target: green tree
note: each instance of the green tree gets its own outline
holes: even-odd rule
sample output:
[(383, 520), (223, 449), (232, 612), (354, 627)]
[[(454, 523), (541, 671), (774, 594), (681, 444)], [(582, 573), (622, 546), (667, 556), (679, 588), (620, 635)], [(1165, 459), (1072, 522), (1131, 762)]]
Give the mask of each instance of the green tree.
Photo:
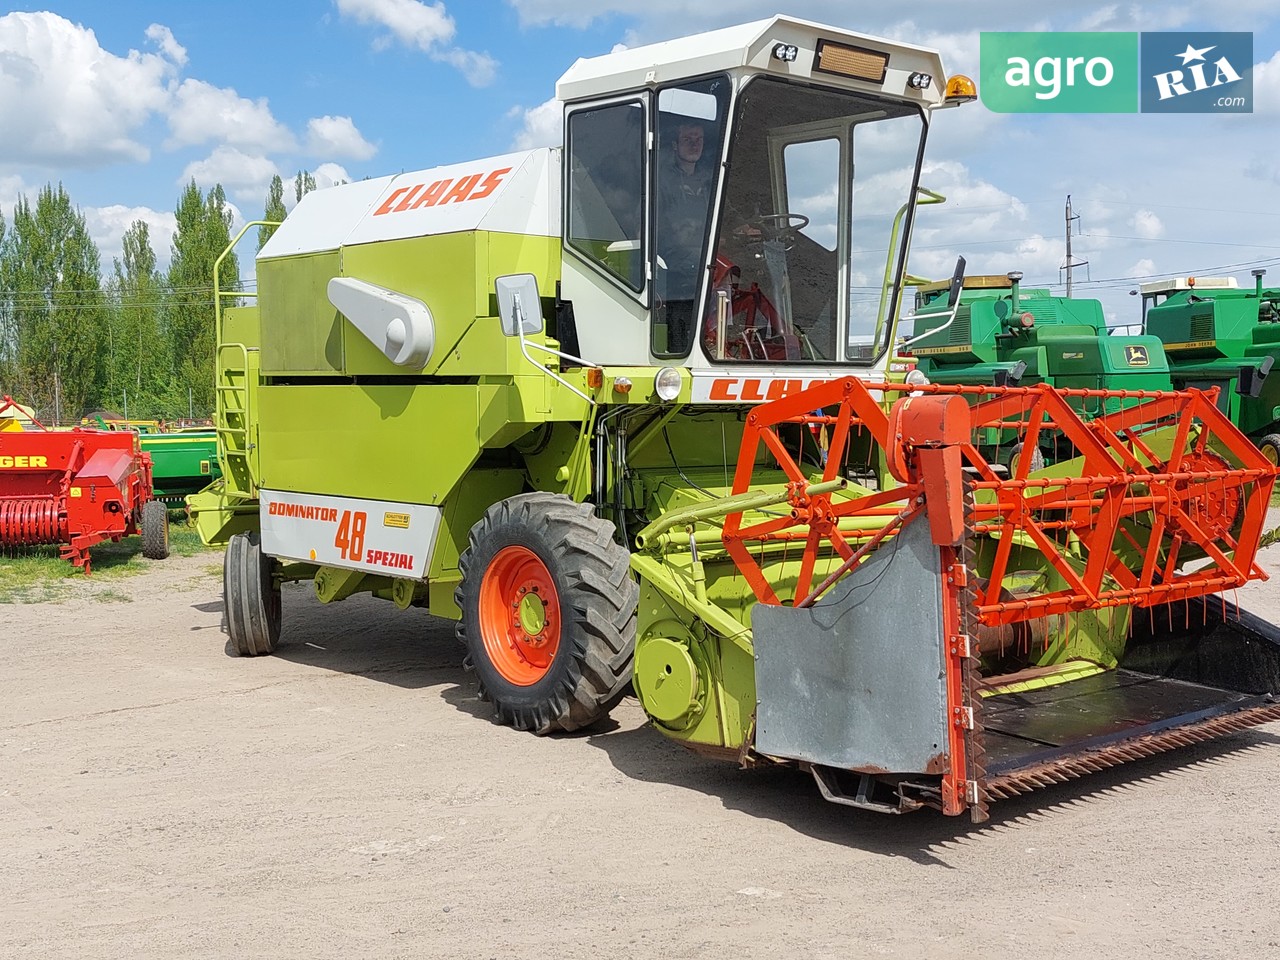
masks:
[(308, 193), (316, 190), (316, 182), (313, 175), (308, 171), (299, 171), (295, 178), (294, 182), (296, 201), (300, 201)]
[[(282, 222), (287, 214), (283, 199), (283, 183), (281, 177), (277, 174), (272, 177), (265, 204), (263, 219), (269, 221)], [(277, 227), (269, 226), (263, 226), (258, 228), (258, 251), (262, 248), (275, 231)]]
[[(3, 266), (0, 264), (0, 396), (13, 392), (10, 388), (15, 374), (16, 350), (16, 333), (13, 328), (7, 288), (3, 284)], [(2, 212), (0, 212), (0, 254), (4, 249), (4, 242), (6, 223)]]
[[(232, 217), (221, 185), (215, 185), (205, 197), (193, 180), (184, 188), (175, 211), (176, 223), (171, 262), (167, 277), (167, 303), (165, 315), (171, 358), (170, 398), (185, 413), (188, 395), (196, 412), (206, 415), (214, 409), (214, 379), (215, 309), (213, 285), (214, 266), (217, 259), (229, 245)], [(218, 275), (223, 292), (237, 289), (239, 276), (237, 257), (232, 253), (223, 262)]]
[(6, 389), (57, 421), (73, 420), (100, 401), (105, 387), (106, 312), (101, 288), (99, 251), (88, 233), (83, 216), (60, 183), (41, 188), (34, 208), (24, 195), (15, 206), (12, 224), (0, 245), (0, 297), (5, 301), (6, 331), (12, 356)]
[(114, 308), (111, 314), (109, 353), (110, 370), (109, 394), (113, 402), (129, 408), (131, 414), (148, 417), (172, 415), (176, 410), (168, 408), (165, 397), (171, 367), (168, 343), (161, 326), (161, 309), (164, 287), (150, 239), (148, 223), (138, 219), (124, 232), (121, 257), (113, 260), (113, 274), (108, 283), (109, 298)]

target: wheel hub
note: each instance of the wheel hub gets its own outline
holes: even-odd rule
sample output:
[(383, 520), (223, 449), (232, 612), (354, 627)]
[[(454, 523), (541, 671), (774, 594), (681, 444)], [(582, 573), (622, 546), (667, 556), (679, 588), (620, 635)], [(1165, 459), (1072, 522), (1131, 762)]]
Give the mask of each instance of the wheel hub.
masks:
[(518, 601), (516, 623), (524, 632), (531, 643), (538, 644), (544, 643), (545, 639), (541, 636), (548, 623), (547, 608), (538, 594), (538, 587), (534, 586), (525, 593), (526, 588), (520, 588), (525, 595)]
[(493, 557), (482, 579), (479, 601), (479, 625), (484, 645), (490, 661), (503, 678), (516, 685), (529, 686), (541, 680), (550, 669), (559, 646), (560, 632), (558, 595), (549, 569), (541, 558), (526, 546), (512, 545), (503, 548)]

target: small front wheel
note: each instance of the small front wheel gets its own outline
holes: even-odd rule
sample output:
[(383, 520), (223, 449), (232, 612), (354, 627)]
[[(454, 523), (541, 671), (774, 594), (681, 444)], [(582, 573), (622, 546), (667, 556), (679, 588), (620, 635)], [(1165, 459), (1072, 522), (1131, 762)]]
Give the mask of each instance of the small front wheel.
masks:
[(258, 656), (273, 653), (278, 642), (281, 626), (281, 590), (273, 575), (276, 561), (262, 552), (258, 532), (235, 534), (228, 542), (224, 558), (224, 610), (232, 648), (238, 656)]

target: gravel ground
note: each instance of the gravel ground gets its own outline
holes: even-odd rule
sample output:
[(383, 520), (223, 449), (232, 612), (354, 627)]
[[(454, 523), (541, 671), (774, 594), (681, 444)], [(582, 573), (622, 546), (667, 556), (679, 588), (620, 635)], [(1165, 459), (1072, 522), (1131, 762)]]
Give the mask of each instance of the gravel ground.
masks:
[[(142, 576), (113, 585), (112, 598), (0, 607), (0, 957), (481, 957), (1025, 957), (1224, 958), (1280, 956), (1275, 857), (1280, 834), (1273, 800), (1280, 771), (1280, 725), (1271, 725), (996, 805), (982, 827), (926, 812), (896, 819), (826, 805), (806, 777), (781, 771), (747, 773), (695, 756), (646, 728), (636, 702), (626, 700), (607, 725), (587, 735), (540, 739), (492, 724), (462, 670), (450, 623), (362, 597), (324, 608), (297, 584), (287, 590), (285, 639), (277, 656), (252, 661), (228, 657), (220, 627), (220, 583), (213, 554), (160, 563)], [(1275, 581), (1240, 592), (1240, 603), (1271, 618), (1280, 615), (1280, 588)], [(1280, 574), (1280, 547), (1264, 563)]]

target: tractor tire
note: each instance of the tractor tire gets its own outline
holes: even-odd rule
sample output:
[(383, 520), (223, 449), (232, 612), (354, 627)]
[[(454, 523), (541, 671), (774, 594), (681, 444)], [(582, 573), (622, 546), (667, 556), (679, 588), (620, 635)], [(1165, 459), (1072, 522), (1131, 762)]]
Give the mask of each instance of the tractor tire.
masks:
[(456, 632), (466, 651), (466, 664), (476, 672), (482, 698), (491, 701), (498, 722), (540, 734), (581, 729), (603, 718), (630, 689), (639, 587), (630, 574), (628, 550), (614, 542), (614, 524), (597, 517), (590, 504), (580, 504), (563, 495), (538, 492), (514, 496), (492, 506), (471, 529), (468, 547), (459, 560), (461, 580), (455, 596), (463, 615)]
[(228, 541), (224, 558), (224, 608), (231, 649), (237, 656), (260, 656), (275, 652), (281, 629), (281, 591), (273, 576), (275, 561), (262, 553), (259, 536), (256, 532), (236, 534)]
[[(1032, 449), (1028, 472), (1033, 473), (1045, 468), (1045, 462), (1042, 450), (1037, 446)], [(1023, 444), (1018, 442), (1012, 449), (1009, 461), (1009, 472), (1011, 477), (1016, 471), (1018, 462), (1022, 454)]]
[(147, 501), (143, 506), (141, 513), (142, 554), (149, 560), (166, 560), (170, 553), (168, 510), (165, 504), (159, 500), (153, 499)]
[(1280, 434), (1269, 434), (1262, 437), (1257, 444), (1259, 449), (1267, 460), (1273, 465), (1280, 465)]

